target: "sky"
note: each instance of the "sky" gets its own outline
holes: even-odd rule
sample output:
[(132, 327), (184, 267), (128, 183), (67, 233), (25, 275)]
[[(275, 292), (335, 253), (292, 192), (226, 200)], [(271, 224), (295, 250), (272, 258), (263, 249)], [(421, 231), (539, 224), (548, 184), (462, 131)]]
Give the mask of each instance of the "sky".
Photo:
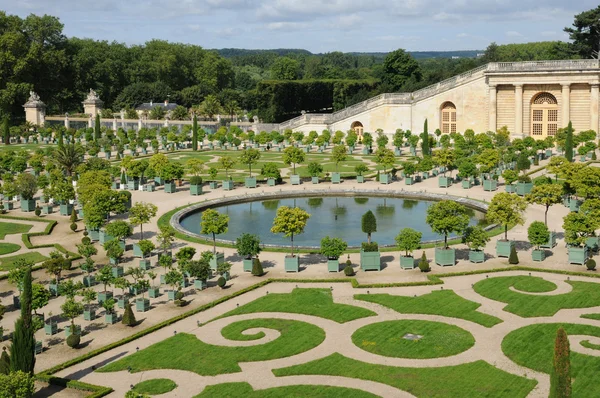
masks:
[(64, 33), (68, 36), (140, 44), (152, 39), (159, 39), (200, 45), (205, 48), (244, 48), (251, 49), (302, 48), (315, 53), (335, 51), (352, 52), (386, 52), (401, 48), (411, 51), (484, 50), (493, 41), (499, 44), (554, 40), (569, 40), (562, 28), (572, 25), (575, 14), (597, 7), (598, 0), (336, 0), (51, 0), (0, 0), (0, 10), (23, 17), (31, 13), (58, 16), (64, 25)]

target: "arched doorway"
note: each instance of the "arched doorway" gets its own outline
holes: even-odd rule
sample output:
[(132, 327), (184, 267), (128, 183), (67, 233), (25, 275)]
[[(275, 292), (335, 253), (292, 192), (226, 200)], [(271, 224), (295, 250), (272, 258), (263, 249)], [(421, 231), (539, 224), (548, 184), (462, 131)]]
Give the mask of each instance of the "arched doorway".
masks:
[(451, 102), (446, 102), (442, 104), (441, 111), (441, 130), (443, 134), (448, 134), (457, 132), (456, 125), (457, 121), (456, 112), (456, 106)]
[(351, 124), (351, 128), (358, 136), (360, 140), (362, 140), (363, 132), (364, 130), (362, 122), (356, 121)]
[(553, 136), (556, 134), (558, 126), (558, 104), (556, 98), (551, 94), (547, 92), (542, 92), (533, 97), (531, 105), (531, 136), (537, 139), (542, 139), (548, 136)]

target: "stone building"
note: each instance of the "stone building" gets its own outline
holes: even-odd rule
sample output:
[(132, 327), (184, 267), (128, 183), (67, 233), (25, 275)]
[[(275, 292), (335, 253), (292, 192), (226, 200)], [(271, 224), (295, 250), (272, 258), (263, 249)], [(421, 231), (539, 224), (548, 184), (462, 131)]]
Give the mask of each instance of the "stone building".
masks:
[(324, 129), (345, 131), (353, 129), (359, 133), (381, 129), (389, 136), (399, 128), (416, 132), (422, 132), (424, 121), (428, 119), (429, 133), (439, 128), (443, 133), (473, 129), (476, 133), (496, 130), (506, 126), (513, 137), (531, 136), (538, 139), (555, 134), (557, 129), (564, 127), (571, 121), (575, 130), (599, 130), (599, 114), (600, 60), (582, 60), (515, 62), (490, 63), (462, 74), (412, 93), (395, 93), (383, 94), (331, 114), (305, 114), (280, 124), (271, 126), (282, 131), (286, 129), (308, 132), (312, 130), (320, 131)]

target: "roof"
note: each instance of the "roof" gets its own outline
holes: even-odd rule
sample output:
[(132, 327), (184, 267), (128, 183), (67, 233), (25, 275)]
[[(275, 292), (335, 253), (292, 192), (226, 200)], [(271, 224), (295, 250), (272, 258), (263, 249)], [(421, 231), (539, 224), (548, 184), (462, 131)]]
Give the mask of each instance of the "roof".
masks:
[(175, 109), (178, 105), (179, 104), (173, 103), (168, 103), (165, 106), (165, 102), (155, 102), (157, 103), (151, 102), (153, 103), (144, 103), (135, 108), (140, 111), (147, 110), (151, 110), (158, 106), (163, 108), (166, 111), (171, 111)]

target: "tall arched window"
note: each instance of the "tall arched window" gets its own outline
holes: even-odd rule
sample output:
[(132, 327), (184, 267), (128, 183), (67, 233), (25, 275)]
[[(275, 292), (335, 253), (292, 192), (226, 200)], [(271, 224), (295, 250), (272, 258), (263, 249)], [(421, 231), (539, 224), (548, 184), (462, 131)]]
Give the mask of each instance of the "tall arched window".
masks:
[(351, 127), (359, 137), (362, 137), (364, 128), (361, 122), (360, 121), (356, 121), (351, 124)]
[(535, 138), (544, 138), (548, 136), (553, 136), (556, 134), (558, 126), (558, 106), (556, 98), (551, 93), (543, 92), (538, 94), (533, 98), (531, 106), (531, 135)]
[(446, 102), (442, 105), (441, 114), (441, 127), (442, 125), (441, 131), (445, 134), (454, 133), (457, 131), (456, 126), (456, 120), (457, 122), (456, 113), (456, 108), (454, 104), (450, 102)]

